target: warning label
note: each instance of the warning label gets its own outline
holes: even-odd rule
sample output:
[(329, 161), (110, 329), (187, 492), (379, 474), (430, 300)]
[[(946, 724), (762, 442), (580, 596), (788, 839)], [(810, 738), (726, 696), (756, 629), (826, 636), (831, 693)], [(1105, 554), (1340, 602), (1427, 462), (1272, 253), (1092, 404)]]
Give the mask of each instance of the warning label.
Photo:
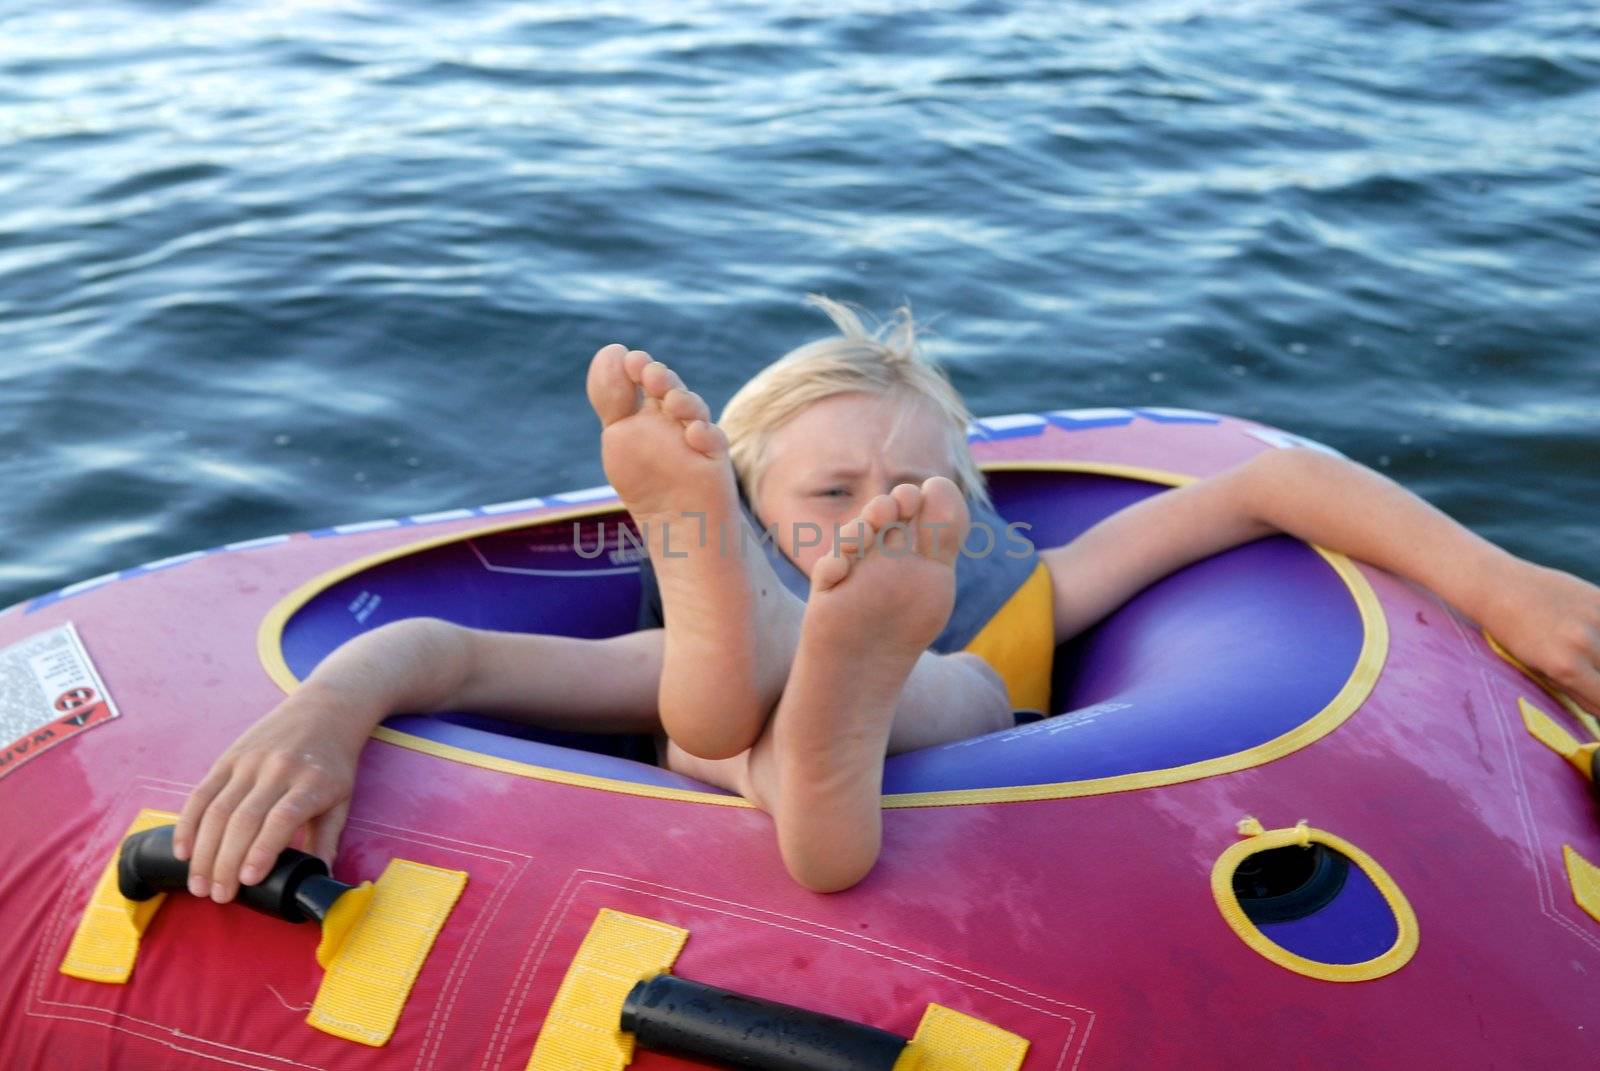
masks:
[(119, 715), (90, 660), (73, 625), (69, 622), (0, 650), (0, 777), (4, 777), (24, 762), (61, 741)]

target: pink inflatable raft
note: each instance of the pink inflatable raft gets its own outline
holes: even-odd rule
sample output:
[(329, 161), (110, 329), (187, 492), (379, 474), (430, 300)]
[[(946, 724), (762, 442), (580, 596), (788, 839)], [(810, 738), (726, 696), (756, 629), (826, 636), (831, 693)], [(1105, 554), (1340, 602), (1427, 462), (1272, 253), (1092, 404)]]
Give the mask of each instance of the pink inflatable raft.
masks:
[[(1411, 584), (1283, 536), (1238, 548), (1167, 578), (1059, 653), (1050, 719), (888, 760), (884, 856), (864, 883), (840, 895), (812, 895), (786, 877), (767, 818), (740, 800), (638, 760), (629, 740), (531, 733), (472, 713), (391, 718), (362, 755), (355, 805), (331, 877), (286, 861), (276, 912), (310, 925), (129, 882), (125, 837), (166, 824), (219, 753), (341, 641), (391, 620), (426, 614), (484, 628), (601, 636), (632, 628), (640, 588), (636, 560), (578, 553), (594, 524), (619, 520), (617, 500), (605, 489), (248, 541), (87, 580), (0, 613), (0, 716), (12, 742), (1, 758), (0, 1066), (7, 1068), (583, 1069), (733, 1066), (1057, 1071), (1180, 1066), (1542, 1068), (1593, 1066), (1600, 1037), (1600, 825), (1592, 789), (1595, 721), (1500, 657), (1475, 626)], [(979, 420), (972, 435), (1000, 512), (1043, 546), (1059, 544), (1129, 502), (1280, 447), (1326, 448), (1259, 424), (1187, 410), (1102, 408)]]

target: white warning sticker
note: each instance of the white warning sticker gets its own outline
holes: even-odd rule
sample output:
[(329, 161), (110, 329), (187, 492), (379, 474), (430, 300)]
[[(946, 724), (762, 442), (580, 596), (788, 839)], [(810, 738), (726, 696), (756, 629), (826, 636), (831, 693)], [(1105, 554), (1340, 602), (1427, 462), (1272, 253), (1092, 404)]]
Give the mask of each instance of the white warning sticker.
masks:
[(24, 762), (65, 739), (118, 716), (118, 712), (82, 644), (74, 626), (69, 622), (0, 650), (0, 777), (6, 776)]

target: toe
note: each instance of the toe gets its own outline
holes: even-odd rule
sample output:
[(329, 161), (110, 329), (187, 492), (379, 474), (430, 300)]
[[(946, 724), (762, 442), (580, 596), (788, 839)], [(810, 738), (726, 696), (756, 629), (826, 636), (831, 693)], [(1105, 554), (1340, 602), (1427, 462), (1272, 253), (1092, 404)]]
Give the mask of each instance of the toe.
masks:
[(645, 351), (639, 350), (629, 350), (624, 354), (623, 363), (627, 376), (636, 384), (640, 383), (642, 374), (645, 368), (653, 362), (653, 358)]
[(848, 557), (860, 557), (872, 544), (875, 530), (859, 517), (839, 526), (837, 541), (834, 548), (836, 553)]
[(871, 499), (862, 510), (860, 517), (872, 530), (876, 531), (899, 519), (899, 504), (889, 495), (879, 495)]
[(686, 424), (696, 421), (710, 421), (709, 408), (700, 396), (693, 392), (680, 388), (673, 388), (661, 398), (663, 411), (673, 418)]
[(921, 493), (920, 488), (912, 484), (900, 484), (892, 489), (891, 494), (898, 508), (898, 516), (900, 520), (908, 520), (915, 516), (921, 503)]
[(693, 449), (710, 458), (719, 459), (727, 455), (728, 444), (724, 432), (716, 425), (703, 420), (696, 420), (686, 425), (684, 432), (685, 442)]
[(837, 585), (850, 573), (851, 559), (848, 555), (831, 555), (818, 559), (813, 566), (810, 579), (813, 591), (825, 591)]
[(637, 389), (626, 373), (622, 360), (627, 349), (620, 344), (611, 344), (597, 351), (589, 368), (586, 385), (588, 397), (603, 426), (607, 426), (635, 412), (638, 406)]
[[(917, 518), (917, 552), (945, 562), (953, 562), (965, 539), (969, 522), (969, 513), (961, 492), (952, 481), (943, 477), (933, 477), (923, 483), (921, 490), (922, 503)], [(1000, 539), (1001, 533), (995, 533), (996, 540)]]
[(675, 372), (666, 365), (658, 361), (652, 361), (641, 370), (640, 384), (648, 395), (661, 400), (669, 392), (683, 387), (682, 381)]

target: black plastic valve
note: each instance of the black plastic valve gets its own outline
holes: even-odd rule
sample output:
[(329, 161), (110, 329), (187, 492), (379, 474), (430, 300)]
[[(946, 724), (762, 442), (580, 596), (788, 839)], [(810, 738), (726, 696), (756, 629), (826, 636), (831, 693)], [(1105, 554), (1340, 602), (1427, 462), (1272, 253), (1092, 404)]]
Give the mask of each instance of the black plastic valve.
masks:
[(637, 983), (625, 998), (619, 1028), (635, 1035), (638, 1045), (649, 1050), (761, 1071), (891, 1071), (908, 1043), (904, 1037), (873, 1027), (813, 1011), (739, 994), (666, 974)]
[[(271, 871), (256, 885), (240, 885), (237, 901), (252, 909), (296, 924), (313, 918), (320, 923), (335, 900), (352, 887), (330, 877), (326, 864), (315, 856), (292, 848), (281, 851)], [(129, 900), (144, 901), (164, 892), (187, 889), (189, 862), (176, 859), (173, 850), (174, 825), (165, 825), (133, 834), (124, 840), (118, 858), (118, 884), (120, 893)]]

